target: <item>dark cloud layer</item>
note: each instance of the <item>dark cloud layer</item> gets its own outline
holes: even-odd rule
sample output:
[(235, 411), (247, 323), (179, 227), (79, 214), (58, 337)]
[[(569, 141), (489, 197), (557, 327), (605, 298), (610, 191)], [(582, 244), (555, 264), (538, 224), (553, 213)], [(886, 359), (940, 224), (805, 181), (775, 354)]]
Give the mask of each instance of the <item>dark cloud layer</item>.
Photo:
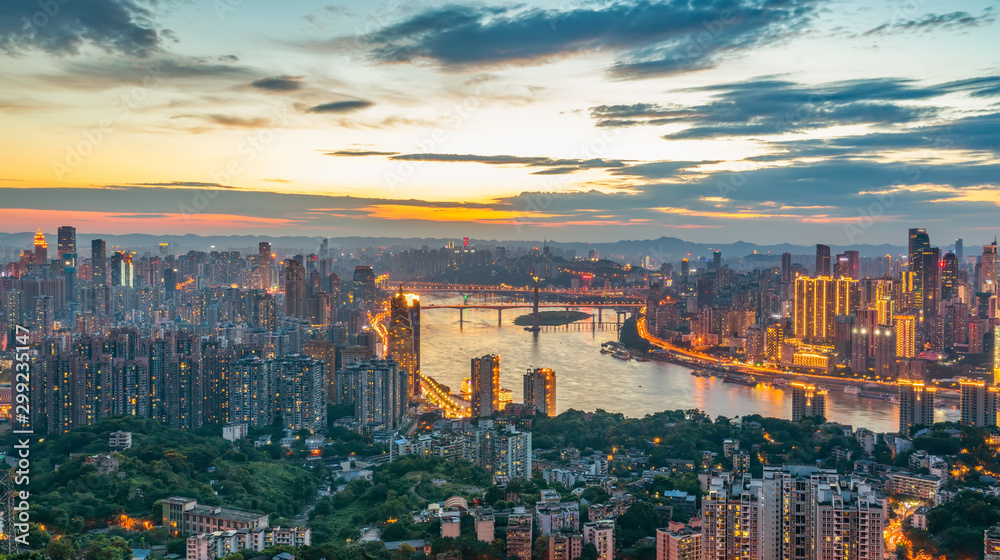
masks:
[(270, 77), (256, 80), (251, 83), (252, 87), (268, 91), (283, 92), (298, 90), (302, 88), (302, 76), (279, 76), (275, 77)]
[(4, 0), (0, 5), (0, 53), (9, 55), (22, 53), (35, 49), (59, 56), (78, 54), (83, 47), (88, 46), (131, 57), (145, 57), (160, 49), (164, 34), (153, 25), (153, 12), (132, 0), (85, 0), (41, 2), (33, 0)]
[(317, 113), (348, 113), (367, 108), (373, 105), (372, 102), (364, 100), (346, 100), (317, 105), (310, 108), (306, 112)]
[(690, 106), (643, 103), (628, 105), (604, 105), (591, 108), (590, 112), (599, 127), (626, 127), (640, 125), (685, 125), (684, 129), (664, 136), (669, 139), (700, 139), (739, 136), (761, 136), (824, 128), (837, 125), (864, 124), (888, 126), (918, 123), (939, 115), (943, 109), (937, 106), (906, 104), (931, 99), (956, 92), (985, 96), (1000, 88), (1000, 77), (985, 77), (979, 79), (950, 82), (934, 85), (920, 85), (911, 80), (889, 78), (856, 80), (810, 85), (775, 79), (765, 79), (697, 88), (682, 91), (708, 93), (712, 95), (707, 103)]
[(585, 7), (563, 11), (518, 8), (507, 10), (499, 8), (450, 5), (425, 11), (366, 38), (376, 59), (385, 62), (405, 62), (430, 60), (447, 67), (467, 68), (536, 63), (575, 54), (603, 51), (614, 53), (618, 58), (610, 71), (619, 78), (636, 78), (667, 75), (714, 67), (723, 56), (745, 52), (758, 45), (773, 42), (805, 28), (814, 11), (815, 0), (708, 0), (703, 2), (667, 2), (625, 1), (598, 7)]

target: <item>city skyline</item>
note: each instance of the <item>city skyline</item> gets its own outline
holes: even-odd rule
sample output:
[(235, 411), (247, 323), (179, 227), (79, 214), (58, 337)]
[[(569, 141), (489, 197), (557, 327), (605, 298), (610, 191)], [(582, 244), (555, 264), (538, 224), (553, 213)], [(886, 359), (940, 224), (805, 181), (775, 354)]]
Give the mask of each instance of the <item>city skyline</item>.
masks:
[(751, 2), (722, 0), (696, 5), (648, 2), (495, 4), (299, 3), (294, 8), (225, 1), (196, 6), (174, 3), (148, 5), (105, 1), (61, 4), (49, 15), (33, 3), (4, 6), (0, 53), (11, 77), (0, 105), (9, 122), (0, 140), (13, 163), (1, 179), (9, 231), (50, 230), (68, 222), (82, 231), (166, 233), (181, 230), (204, 234), (273, 232), (288, 235), (438, 235), (507, 239), (563, 238), (586, 241), (675, 237), (720, 241), (777, 242), (790, 236), (808, 243), (878, 244), (914, 222), (935, 230), (940, 238), (991, 236), (997, 200), (996, 98), (1000, 93), (995, 53), (996, 13), (989, 1), (870, 6), (851, 0), (823, 6), (812, 0)]

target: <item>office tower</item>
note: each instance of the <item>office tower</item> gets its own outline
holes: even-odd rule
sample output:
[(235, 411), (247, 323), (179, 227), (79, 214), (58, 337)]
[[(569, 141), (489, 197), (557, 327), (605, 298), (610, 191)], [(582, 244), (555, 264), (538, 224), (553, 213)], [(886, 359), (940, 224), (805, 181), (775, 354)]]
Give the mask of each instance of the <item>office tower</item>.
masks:
[(39, 264), (47, 264), (47, 243), (43, 234), (39, 228), (34, 237), (34, 263)]
[(550, 368), (535, 368), (534, 370), (528, 369), (523, 378), (524, 388), (523, 395), (525, 405), (533, 406), (538, 413), (550, 416), (556, 416), (556, 373)]
[(961, 423), (968, 425), (993, 428), (997, 427), (997, 419), (998, 395), (1000, 395), (1000, 389), (981, 380), (960, 380), (961, 400)]
[[(523, 560), (531, 560), (532, 546), (533, 542), (532, 535), (532, 525), (533, 517), (531, 513), (524, 512), (522, 508), (515, 508), (515, 511), (508, 516), (507, 531), (507, 557), (512, 560), (514, 559)], [(611, 560), (609, 558), (599, 560)]]
[(334, 308), (339, 308), (341, 301), (341, 292), (340, 279), (338, 275), (334, 273), (331, 273), (328, 278), (328, 291), (331, 296), (331, 302)]
[(983, 246), (980, 279), (980, 291), (995, 294), (999, 291), (997, 290), (998, 270), (998, 247), (996, 239), (992, 244)]
[(937, 388), (925, 386), (924, 382), (908, 380), (898, 380), (900, 401), (899, 414), (899, 433), (905, 437), (909, 435), (910, 429), (915, 426), (932, 426), (934, 422), (934, 399)]
[(858, 281), (847, 278), (834, 279), (826, 277), (815, 278), (799, 277), (795, 280), (794, 309), (794, 329), (795, 337), (801, 340), (816, 342), (830, 342), (834, 336), (835, 319), (837, 315), (850, 315), (858, 308)]
[(929, 236), (924, 228), (910, 228), (908, 234), (908, 270), (914, 273), (913, 282), (913, 289), (916, 299), (915, 304), (919, 306), (922, 305), (922, 272), (923, 262), (920, 257), (925, 251), (930, 249)]
[(133, 287), (134, 271), (132, 255), (124, 252), (116, 252), (112, 254), (110, 261), (111, 285), (121, 287)]
[(92, 244), (91, 260), (92, 282), (93, 286), (103, 286), (107, 284), (106, 242), (102, 239), (93, 239)]
[(791, 253), (786, 252), (782, 254), (781, 261), (781, 283), (787, 285), (792, 283), (792, 266)]
[(938, 304), (940, 300), (941, 260), (939, 247), (925, 249), (916, 256), (919, 267), (919, 281), (920, 291), (918, 297), (925, 320), (938, 317)]
[(964, 244), (962, 238), (957, 238), (955, 241), (955, 245), (954, 252), (960, 265), (960, 267), (964, 259)]
[(275, 407), (272, 396), (277, 389), (274, 360), (265, 360), (255, 357), (237, 360), (233, 368), (232, 380), (229, 390), (229, 421), (238, 424), (248, 424), (256, 428), (271, 426)]
[(489, 417), (499, 410), (500, 368), (500, 356), (493, 354), (471, 359), (472, 405), (472, 418), (478, 418)]
[(581, 534), (561, 533), (553, 533), (548, 536), (548, 560), (576, 560), (581, 556), (583, 545), (583, 538)]
[(811, 384), (799, 382), (791, 382), (792, 400), (792, 421), (797, 422), (808, 417), (821, 417), (826, 418), (826, 403), (827, 391)]
[(690, 264), (688, 258), (683, 258), (681, 261), (681, 281), (686, 284), (690, 271)]
[(715, 304), (716, 286), (715, 279), (706, 275), (698, 277), (697, 284), (697, 304), (699, 308), (707, 307), (711, 307)]
[(583, 534), (585, 544), (592, 544), (597, 548), (598, 556), (598, 560), (613, 560), (614, 556), (614, 536), (615, 522), (612, 520), (599, 520), (589, 522), (584, 524)]
[[(993, 382), (996, 383), (1000, 380), (1000, 325), (994, 324), (993, 327)], [(972, 336), (972, 329), (970, 326), (970, 339)]]
[(177, 279), (176, 270), (168, 266), (163, 269), (163, 285), (167, 299), (172, 299), (177, 287)]
[(407, 393), (411, 396), (420, 396), (420, 384), (420, 307), (419, 294), (403, 294), (401, 285), (399, 290), (392, 298), (390, 304), (390, 313), (388, 329), (388, 356), (394, 358), (399, 365), (400, 369), (406, 373), (408, 386)]
[(374, 305), (376, 289), (374, 272), (372, 266), (356, 266), (354, 271), (352, 291), (354, 306), (361, 306), (370, 307)]
[(300, 261), (292, 259), (287, 261), (285, 271), (285, 279), (284, 283), (285, 293), (284, 311), (286, 316), (302, 318), (306, 317), (305, 301), (306, 297), (306, 283), (305, 270)]
[(407, 388), (407, 373), (393, 360), (368, 359), (356, 362), (344, 367), (339, 376), (343, 378), (336, 381), (343, 386), (339, 390), (348, 395), (355, 405), (355, 415), (363, 431), (367, 433), (382, 429), (395, 430), (401, 428), (408, 401)]
[(948, 301), (958, 296), (959, 280), (958, 274), (959, 266), (959, 262), (955, 253), (949, 252), (944, 255), (941, 265), (940, 275), (941, 287), (941, 301)]
[(717, 250), (713, 252), (713, 268), (715, 273), (716, 281), (716, 286), (721, 286), (723, 277), (722, 272), (722, 264), (721, 251)]
[(907, 314), (900, 314), (893, 317), (894, 332), (896, 344), (895, 353), (897, 358), (914, 358), (916, 355), (916, 316)]
[(829, 246), (821, 244), (816, 244), (816, 261), (814, 273), (814, 276), (819, 277), (827, 277), (831, 276), (831, 254)]
[(656, 528), (656, 560), (702, 560), (701, 547), (702, 533), (701, 529), (684, 524), (671, 522), (669, 528)]
[(60, 226), (57, 231), (58, 245), (58, 255), (60, 259), (66, 258), (65, 255), (70, 254), (76, 255), (76, 228), (72, 226)]
[(859, 252), (849, 250), (836, 256), (836, 265), (834, 273), (834, 277), (838, 278), (843, 277), (858, 279), (859, 275), (860, 261)]

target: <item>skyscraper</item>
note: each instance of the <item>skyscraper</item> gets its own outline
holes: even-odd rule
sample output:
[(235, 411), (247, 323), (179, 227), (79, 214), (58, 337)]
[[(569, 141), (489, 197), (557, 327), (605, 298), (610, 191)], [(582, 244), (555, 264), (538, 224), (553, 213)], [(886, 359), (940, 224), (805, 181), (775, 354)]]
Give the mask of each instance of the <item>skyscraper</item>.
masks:
[(538, 413), (550, 416), (556, 415), (556, 373), (550, 368), (536, 368), (528, 369), (524, 376), (524, 404), (534, 407)]
[(71, 254), (75, 255), (77, 253), (76, 246), (76, 228), (72, 226), (60, 226), (57, 231), (58, 243), (58, 255), (60, 259), (63, 259), (66, 254)]
[(40, 227), (34, 237), (34, 262), (37, 264), (47, 264), (47, 243)]
[(961, 400), (961, 423), (968, 425), (993, 428), (997, 427), (998, 397), (1000, 390), (995, 386), (989, 385), (985, 382), (980, 380), (960, 380)]
[(792, 283), (792, 268), (791, 253), (786, 252), (782, 254), (781, 261), (781, 283), (787, 285)]
[(960, 265), (964, 259), (964, 244), (962, 238), (957, 238), (955, 241), (955, 248), (954, 252), (956, 255)]
[(918, 297), (918, 302), (921, 306), (925, 320), (938, 317), (938, 304), (940, 300), (941, 282), (941, 260), (939, 247), (925, 248), (916, 257), (919, 267), (919, 283), (920, 291)]
[(123, 252), (116, 252), (112, 254), (110, 261), (111, 265), (111, 285), (121, 287), (133, 287), (134, 275), (133, 259), (131, 254)]
[(956, 253), (949, 252), (944, 255), (941, 265), (940, 277), (941, 279), (941, 301), (946, 301), (950, 300), (958, 295), (959, 279), (958, 277), (959, 263)]
[(801, 276), (795, 280), (794, 307), (794, 332), (797, 339), (818, 342), (827, 342), (833, 340), (835, 319), (837, 315), (850, 315), (858, 308), (858, 281), (848, 278), (833, 279), (828, 277), (812, 278)]
[(843, 277), (858, 279), (860, 261), (859, 252), (850, 250), (836, 256), (836, 268), (834, 277), (838, 278)]
[(792, 394), (792, 420), (796, 422), (808, 417), (826, 417), (826, 401), (827, 391), (810, 384), (799, 382), (791, 382)]
[(299, 261), (291, 259), (286, 262), (284, 288), (285, 286), (285, 315), (291, 317), (306, 318), (306, 282), (305, 269)]
[(355, 306), (359, 306), (370, 307), (374, 304), (376, 287), (375, 282), (375, 275), (372, 266), (356, 266), (354, 270), (352, 292)]
[(897, 358), (914, 358), (916, 354), (916, 316), (908, 314), (898, 314), (893, 317), (893, 321), (895, 336), (895, 353)]
[(983, 250), (980, 277), (980, 291), (993, 294), (997, 294), (998, 264), (998, 247), (996, 239), (992, 244), (983, 246)]
[(816, 244), (816, 260), (814, 276), (819, 277), (827, 277), (831, 276), (831, 252), (829, 246), (821, 244)]
[(910, 428), (918, 425), (931, 426), (934, 422), (934, 399), (937, 388), (925, 386), (924, 382), (908, 380), (898, 380), (900, 405), (899, 412), (899, 433), (905, 436), (909, 435)]
[(245, 423), (255, 427), (265, 427), (270, 426), (273, 420), (274, 405), (272, 396), (277, 388), (274, 360), (265, 360), (255, 357), (238, 360), (235, 365), (230, 388), (230, 421), (234, 423)]
[(500, 380), (500, 359), (499, 355), (492, 354), (472, 359), (471, 364), (471, 373), (472, 395), (471, 411), (474, 418), (490, 417), (496, 412), (500, 410), (499, 398)]
[(403, 294), (401, 285), (399, 290), (392, 298), (390, 304), (390, 313), (388, 329), (388, 355), (396, 360), (400, 368), (407, 374), (408, 395), (415, 396), (420, 395), (420, 384), (419, 380), (420, 366), (420, 307), (419, 294)]
[(930, 248), (929, 236), (924, 228), (910, 228), (908, 239), (908, 270), (914, 273), (913, 282), (913, 291), (916, 297), (916, 305), (922, 305), (922, 270), (923, 262), (919, 255)]
[(92, 242), (91, 265), (92, 277), (92, 282), (95, 287), (107, 285), (107, 270), (106, 247), (105, 239), (94, 239)]

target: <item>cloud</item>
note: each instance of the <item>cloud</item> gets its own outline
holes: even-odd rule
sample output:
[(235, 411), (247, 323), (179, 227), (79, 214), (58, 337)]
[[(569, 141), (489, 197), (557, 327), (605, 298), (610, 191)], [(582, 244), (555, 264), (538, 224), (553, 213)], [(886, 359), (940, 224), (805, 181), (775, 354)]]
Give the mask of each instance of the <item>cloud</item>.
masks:
[(326, 151), (323, 153), (326, 155), (338, 157), (358, 157), (381, 156), (394, 156), (399, 154), (399, 152), (388, 152), (372, 150), (352, 149), (344, 149), (346, 150)]
[[(257, 70), (245, 65), (212, 59), (189, 57), (152, 57), (141, 61), (126, 59), (96, 58), (85, 60), (69, 60), (59, 64), (57, 72), (35, 74), (36, 78), (44, 82), (46, 87), (57, 87), (75, 90), (102, 90), (125, 85), (141, 85), (148, 88), (178, 87), (178, 83), (196, 79), (201, 90), (219, 82), (228, 84), (234, 81), (242, 82), (259, 77), (261, 73)], [(184, 83), (184, 89), (190, 86)]]
[(860, 34), (862, 37), (904, 32), (928, 32), (942, 30), (964, 29), (994, 22), (996, 18), (993, 13), (987, 12), (976, 17), (962, 10), (945, 14), (927, 14), (921, 18), (885, 23)]
[(424, 161), (458, 163), (479, 163), (498, 166), (513, 165), (528, 167), (541, 167), (549, 169), (534, 172), (541, 175), (564, 174), (586, 169), (601, 169), (620, 168), (626, 165), (625, 161), (615, 160), (606, 160), (598, 158), (588, 159), (563, 159), (539, 156), (485, 155), (463, 154), (449, 154), (420, 153), (416, 154), (403, 154), (390, 157), (395, 160)]
[(8, 0), (0, 3), (0, 54), (16, 55), (35, 50), (58, 56), (78, 55), (84, 47), (91, 46), (110, 53), (139, 58), (146, 57), (160, 50), (163, 35), (170, 32), (157, 29), (153, 23), (154, 13), (144, 6), (130, 0), (104, 0), (36, 2), (25, 0)]
[(690, 105), (646, 103), (595, 106), (589, 112), (598, 127), (613, 127), (683, 125), (684, 129), (666, 134), (666, 139), (701, 139), (725, 137), (775, 135), (840, 125), (863, 124), (881, 126), (910, 125), (940, 116), (944, 109), (925, 102), (950, 93), (961, 92), (976, 96), (988, 96), (1000, 91), (1000, 77), (985, 77), (972, 80), (963, 80), (923, 86), (912, 80), (893, 78), (851, 80), (816, 84), (802, 84), (786, 80), (763, 79), (678, 90), (682, 92), (707, 93), (711, 97), (706, 103)]
[(451, 5), (424, 11), (402, 22), (365, 37), (375, 60), (388, 63), (429, 60), (447, 68), (470, 69), (518, 64), (537, 64), (573, 55), (597, 52), (610, 52), (618, 58), (610, 70), (615, 77), (629, 79), (668, 75), (714, 67), (723, 57), (747, 52), (756, 46), (773, 42), (803, 29), (814, 12), (815, 0), (709, 0), (702, 2), (659, 2), (629, 0), (598, 7), (584, 7), (562, 11), (537, 9), (482, 7)]
[(372, 102), (364, 100), (346, 100), (317, 105), (310, 108), (306, 112), (317, 113), (348, 113), (367, 108), (373, 105)]
[(286, 76), (269, 77), (256, 80), (251, 83), (252, 87), (269, 91), (281, 92), (294, 91), (302, 88), (302, 80), (305, 76)]
[(171, 118), (191, 118), (201, 120), (207, 123), (224, 127), (235, 128), (248, 128), (253, 129), (267, 127), (271, 123), (270, 119), (262, 117), (241, 117), (233, 115), (221, 114), (192, 114), (190, 115), (178, 115)]

